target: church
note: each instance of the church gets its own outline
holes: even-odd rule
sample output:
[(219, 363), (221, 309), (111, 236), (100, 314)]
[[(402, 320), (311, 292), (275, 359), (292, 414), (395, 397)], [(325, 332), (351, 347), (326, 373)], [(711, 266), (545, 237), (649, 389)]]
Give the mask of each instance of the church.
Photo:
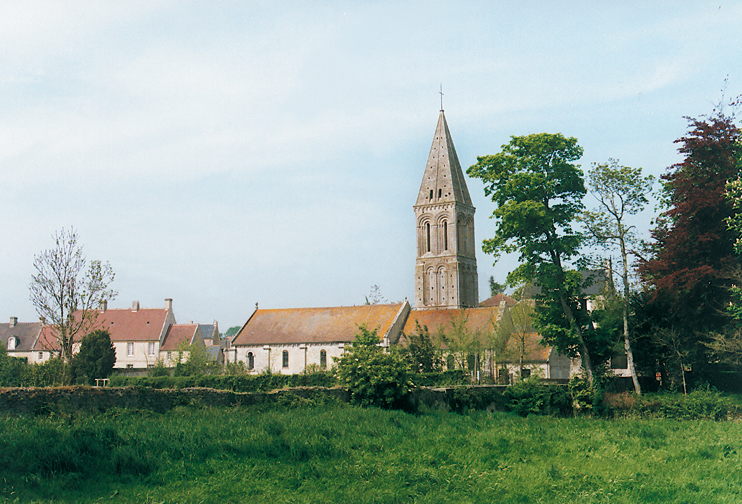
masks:
[[(403, 303), (320, 308), (266, 309), (256, 307), (224, 353), (226, 362), (243, 362), (250, 373), (266, 372), (292, 374), (313, 370), (328, 369), (354, 339), (359, 326), (364, 325), (369, 329), (377, 329), (382, 346), (405, 344), (405, 336), (414, 333), (417, 327), (427, 327), (431, 335), (444, 335), (464, 326), (470, 333), (493, 334), (515, 301), (505, 296), (479, 303), (474, 216), (475, 211), (444, 114), (441, 109), (417, 199), (414, 204), (417, 243), (414, 308), (406, 299)], [(547, 378), (569, 378), (570, 360), (551, 349), (538, 344), (539, 336), (531, 331), (520, 342), (528, 341), (528, 352), (521, 351), (519, 366), (524, 362)], [(494, 377), (496, 372), (512, 373), (513, 362), (489, 354), (481, 366), (477, 355), (477, 372), (481, 370)], [(452, 358), (450, 349), (443, 346), (441, 350), (446, 357), (447, 367), (467, 365)], [(473, 373), (473, 364), (469, 358), (468, 366)]]

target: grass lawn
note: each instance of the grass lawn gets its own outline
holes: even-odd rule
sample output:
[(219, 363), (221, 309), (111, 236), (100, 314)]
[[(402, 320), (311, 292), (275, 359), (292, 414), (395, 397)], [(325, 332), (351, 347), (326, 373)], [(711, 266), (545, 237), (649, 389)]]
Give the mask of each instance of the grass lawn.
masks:
[(337, 404), (299, 405), (265, 408), (204, 409), (180, 408), (166, 414), (120, 410), (99, 414), (27, 418), (0, 417), (0, 498), (10, 502), (146, 502), (158, 503), (311, 502), (379, 503), (398, 502), (475, 502), (640, 503), (644, 502), (701, 503), (742, 503), (742, 425), (736, 421), (608, 420), (585, 418), (519, 417), (511, 414), (476, 412), (466, 416), (450, 413), (411, 414)]

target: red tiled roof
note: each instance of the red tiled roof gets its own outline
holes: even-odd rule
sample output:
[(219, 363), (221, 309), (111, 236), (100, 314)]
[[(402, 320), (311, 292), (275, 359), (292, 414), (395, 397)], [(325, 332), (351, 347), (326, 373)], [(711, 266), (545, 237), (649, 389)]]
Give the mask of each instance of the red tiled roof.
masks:
[[(110, 334), (112, 341), (158, 341), (162, 332), (168, 313), (168, 309), (141, 309), (134, 311), (130, 309), (109, 309), (105, 311), (97, 311), (97, 316), (91, 328), (85, 330), (86, 334), (97, 329), (107, 330)], [(44, 350), (59, 349), (53, 327), (48, 325), (43, 328), (34, 350)], [(77, 341), (82, 339), (82, 335), (75, 339)]]
[[(430, 309), (412, 310), (403, 329), (405, 336), (414, 333), (416, 328), (416, 320), (422, 326), (427, 326), (431, 336), (435, 338), (442, 332), (447, 334), (452, 328), (452, 322), (463, 316), (466, 317), (466, 324), (469, 331), (493, 331), (493, 321), (497, 320), (499, 311), (497, 307), (458, 309)], [(551, 348), (540, 345), (541, 336), (534, 332), (528, 332), (525, 336), (525, 349), (524, 362), (547, 362)], [(506, 348), (506, 355), (500, 356), (499, 361), (510, 362), (518, 362), (520, 352), (520, 338), (516, 335), (512, 335), (508, 340)], [(442, 348), (446, 348), (445, 343), (441, 342)], [(405, 341), (400, 342), (405, 345)]]
[[(534, 332), (529, 332), (524, 334), (524, 363), (546, 362), (551, 351), (551, 347), (541, 345), (541, 339), (540, 335)], [(520, 335), (515, 334), (510, 336), (507, 343), (506, 349), (507, 357), (503, 360), (506, 362), (517, 363), (520, 357), (521, 347)]]
[(463, 316), (467, 318), (467, 327), (471, 330), (493, 331), (493, 323), (497, 321), (499, 311), (498, 307), (487, 307), (485, 308), (451, 309), (423, 309), (411, 311), (403, 330), (404, 334), (411, 334), (415, 331), (416, 321), (422, 326), (427, 326), (431, 336), (441, 331), (450, 330), (452, 326), (451, 321)]
[(342, 307), (279, 309), (258, 309), (235, 336), (232, 345), (289, 344), (349, 342), (353, 341), (360, 325), (365, 325), (369, 329), (377, 329), (380, 339), (385, 336), (403, 305), (399, 304), (385, 304)]
[(197, 324), (175, 324), (170, 326), (168, 330), (161, 348), (161, 350), (166, 351), (177, 350), (178, 345), (185, 341), (189, 345), (191, 344), (197, 328)]
[(501, 293), (487, 299), (479, 303), (479, 307), (499, 307), (503, 299), (504, 299), (507, 307), (511, 307), (519, 303), (514, 299), (506, 295)]

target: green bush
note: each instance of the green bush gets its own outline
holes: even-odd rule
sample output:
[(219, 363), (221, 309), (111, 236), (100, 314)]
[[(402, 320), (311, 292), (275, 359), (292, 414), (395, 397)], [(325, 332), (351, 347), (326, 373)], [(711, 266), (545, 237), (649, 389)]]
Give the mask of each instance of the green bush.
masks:
[(18, 387), (22, 386), (29, 380), (31, 372), (26, 359), (17, 358), (8, 356), (5, 345), (0, 341), (0, 387)]
[(360, 326), (359, 331), (350, 348), (346, 350), (337, 362), (336, 374), (340, 383), (348, 388), (351, 395), (352, 401), (363, 406), (373, 405), (388, 408), (396, 406), (400, 401), (412, 388), (411, 373), (408, 361), (401, 354), (394, 352), (387, 352), (377, 344), (380, 340), (376, 329), (370, 331), (364, 326)]
[(282, 388), (315, 386), (332, 387), (337, 385), (337, 379), (331, 374), (327, 372), (304, 375), (284, 375), (274, 374), (246, 375), (210, 375), (188, 376), (164, 376), (134, 377), (115, 375), (110, 380), (110, 386), (118, 387), (129, 386), (138, 386), (159, 389), (178, 389), (194, 387), (199, 387), (240, 392), (266, 392)]
[(84, 336), (78, 353), (73, 356), (72, 363), (74, 374), (85, 383), (92, 385), (97, 378), (106, 378), (112, 373), (114, 365), (116, 361), (116, 351), (111, 341), (109, 332), (104, 330), (97, 330)]
[(548, 385), (542, 383), (537, 377), (533, 376), (517, 382), (506, 389), (504, 394), (507, 401), (507, 408), (512, 411), (522, 416), (526, 416), (530, 414), (549, 415), (568, 415), (572, 410), (570, 398), (564, 386)]
[(462, 369), (457, 369), (455, 370), (451, 370), (426, 373), (416, 373), (413, 377), (414, 386), (427, 387), (442, 387), (449, 386), (468, 385), (472, 382), (468, 372)]

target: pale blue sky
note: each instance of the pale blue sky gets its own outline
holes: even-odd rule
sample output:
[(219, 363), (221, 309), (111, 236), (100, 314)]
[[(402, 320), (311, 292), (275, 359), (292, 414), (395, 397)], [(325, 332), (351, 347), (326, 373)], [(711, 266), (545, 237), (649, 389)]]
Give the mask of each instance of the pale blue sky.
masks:
[[(546, 132), (576, 136), (584, 149), (583, 168), (612, 157), (658, 176), (679, 159), (674, 141), (686, 132), (686, 117), (710, 113), (728, 76), (727, 96), (742, 94), (741, 4), (725, 2), (459, 2), (147, 2), (8, 2), (0, 4), (0, 213), (3, 217), (4, 244), (0, 249), (0, 305), (5, 314), (28, 322), (37, 318), (28, 296), (34, 254), (52, 246), (51, 235), (64, 226), (77, 228), (89, 259), (109, 260), (115, 271), (118, 298), (111, 307), (127, 307), (136, 299), (145, 307), (164, 307), (164, 298), (172, 296), (178, 322), (219, 320), (221, 329), (244, 323), (254, 307), (359, 305), (375, 283), (391, 301), (413, 298), (415, 247), (413, 206), (436, 125), (442, 83), (447, 120), (464, 170), (476, 161), (476, 156), (494, 153), (513, 135)], [(480, 181), (468, 180), (475, 207), (477, 241), (492, 235), (492, 203), (485, 199)], [(491, 257), (479, 254), (480, 297), (485, 298), (490, 274), (502, 281), (515, 262), (510, 258), (493, 267)], [(646, 231), (651, 214), (639, 221)]]

